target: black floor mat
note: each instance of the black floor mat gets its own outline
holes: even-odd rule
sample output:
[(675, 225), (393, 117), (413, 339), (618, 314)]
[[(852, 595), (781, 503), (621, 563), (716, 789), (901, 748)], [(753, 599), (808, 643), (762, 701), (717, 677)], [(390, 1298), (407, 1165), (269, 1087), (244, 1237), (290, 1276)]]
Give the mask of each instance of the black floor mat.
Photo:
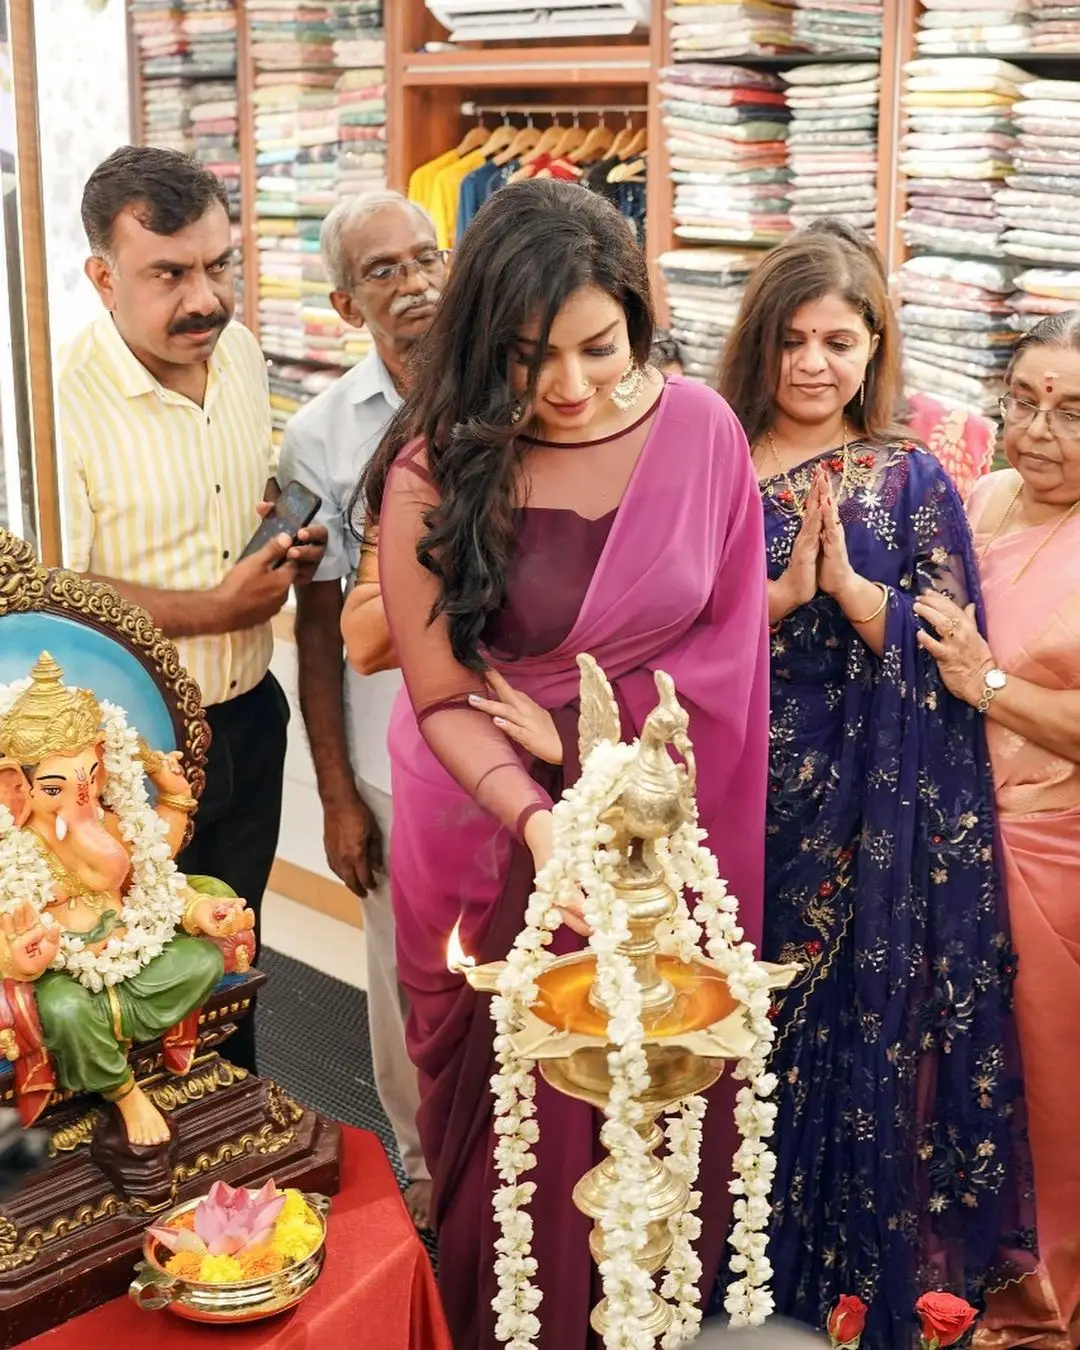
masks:
[[(380, 1138), (400, 1183), (404, 1181), (397, 1148), (374, 1084), (365, 993), (310, 966), (268, 948), (260, 950), (258, 966), (269, 978), (258, 999), (258, 1060), (260, 1073), (276, 1081), (299, 1101), (343, 1123), (371, 1131)], [(425, 1243), (434, 1261), (434, 1244), (425, 1233)]]

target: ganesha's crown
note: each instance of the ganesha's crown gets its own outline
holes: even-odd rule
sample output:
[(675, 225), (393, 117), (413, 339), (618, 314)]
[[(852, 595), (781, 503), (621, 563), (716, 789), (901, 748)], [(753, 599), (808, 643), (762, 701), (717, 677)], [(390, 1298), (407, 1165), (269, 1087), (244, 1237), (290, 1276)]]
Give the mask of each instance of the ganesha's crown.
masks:
[(62, 681), (63, 672), (49, 652), (42, 652), (31, 672), (31, 685), (15, 702), (0, 722), (0, 757), (8, 757), (24, 765), (36, 765), (51, 755), (75, 754), (93, 744), (100, 735), (102, 716), (100, 705), (90, 691), (65, 686)]

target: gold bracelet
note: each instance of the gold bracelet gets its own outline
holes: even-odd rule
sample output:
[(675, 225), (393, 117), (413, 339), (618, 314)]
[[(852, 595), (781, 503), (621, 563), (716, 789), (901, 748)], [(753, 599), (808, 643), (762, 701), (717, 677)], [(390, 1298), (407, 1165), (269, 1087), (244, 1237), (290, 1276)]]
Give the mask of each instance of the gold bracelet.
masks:
[(878, 617), (883, 611), (888, 603), (889, 597), (889, 588), (885, 583), (878, 582), (874, 584), (881, 588), (882, 596), (882, 600), (870, 615), (860, 619), (852, 618), (849, 621), (854, 625), (864, 625), (871, 622)]
[(198, 894), (194, 894), (185, 907), (180, 927), (190, 936), (198, 936), (202, 933), (202, 929), (193, 925), (192, 915), (195, 908), (209, 897)]
[(197, 810), (198, 804), (197, 800), (192, 796), (159, 792), (156, 799), (156, 805), (173, 809), (186, 814), (192, 814)]

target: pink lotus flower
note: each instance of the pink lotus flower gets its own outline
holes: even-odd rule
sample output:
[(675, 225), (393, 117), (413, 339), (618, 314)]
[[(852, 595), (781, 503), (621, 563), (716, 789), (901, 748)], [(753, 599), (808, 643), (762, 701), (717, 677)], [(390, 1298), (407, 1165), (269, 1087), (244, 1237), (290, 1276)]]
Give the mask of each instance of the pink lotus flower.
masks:
[(154, 1226), (148, 1230), (154, 1239), (174, 1253), (188, 1251), (212, 1255), (234, 1255), (267, 1239), (285, 1202), (285, 1195), (277, 1190), (273, 1182), (269, 1180), (255, 1196), (245, 1187), (233, 1188), (219, 1180), (194, 1210), (194, 1230)]

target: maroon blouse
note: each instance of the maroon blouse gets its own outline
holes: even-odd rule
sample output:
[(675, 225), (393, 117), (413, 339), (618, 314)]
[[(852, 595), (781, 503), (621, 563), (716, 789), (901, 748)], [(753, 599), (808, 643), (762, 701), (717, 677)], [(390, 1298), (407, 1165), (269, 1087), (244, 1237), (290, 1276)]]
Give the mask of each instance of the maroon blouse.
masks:
[[(438, 580), (416, 560), (417, 542), (424, 532), (423, 517), (439, 500), (419, 442), (402, 453), (389, 477), (380, 523), (379, 564), (385, 608), (410, 699), (425, 740), (444, 767), (478, 803), (521, 839), (525, 822), (534, 811), (551, 807), (550, 797), (534, 782), (518, 749), (486, 714), (469, 706), (470, 695), (490, 696), (483, 676), (458, 664), (451, 651), (445, 616), (430, 618), (438, 596)], [(483, 637), (489, 652), (508, 661), (505, 675), (513, 684), (513, 658), (548, 652), (565, 640), (574, 626), (625, 491), (650, 432), (660, 398), (630, 425), (612, 436), (577, 444), (532, 441), (525, 457), (522, 487), (524, 503), (517, 513), (521, 528), (509, 574), (507, 600)]]

